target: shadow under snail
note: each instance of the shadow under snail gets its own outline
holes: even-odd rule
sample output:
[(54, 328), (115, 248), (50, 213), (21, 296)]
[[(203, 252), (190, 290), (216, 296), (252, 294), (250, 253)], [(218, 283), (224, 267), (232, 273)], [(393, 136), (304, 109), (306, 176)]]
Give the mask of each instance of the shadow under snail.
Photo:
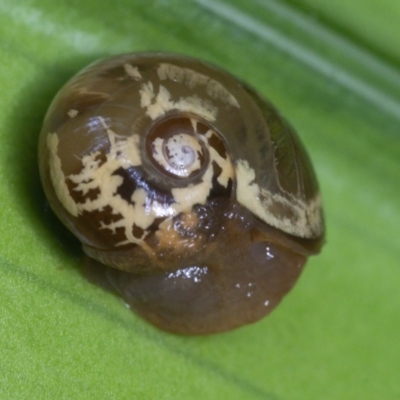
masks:
[(138, 53), (117, 56), (93, 63), (74, 76), (57, 94), (46, 115), (39, 140), (39, 161), (42, 184), (52, 209), (65, 226), (81, 241), (86, 258), (84, 269), (91, 280), (120, 295), (133, 310), (160, 329), (183, 334), (208, 334), (232, 329), (258, 320), (272, 311), (297, 280), (308, 257), (319, 252), (324, 241), (324, 225), (319, 189), (311, 162), (298, 136), (272, 105), (246, 84), (224, 71), (189, 57), (163, 53)]

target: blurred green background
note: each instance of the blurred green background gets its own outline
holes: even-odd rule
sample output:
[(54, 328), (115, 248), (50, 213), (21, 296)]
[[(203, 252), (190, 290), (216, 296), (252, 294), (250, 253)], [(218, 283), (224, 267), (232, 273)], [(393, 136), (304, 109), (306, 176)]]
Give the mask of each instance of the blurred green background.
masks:
[[(125, 1), (107, 0), (70, 1), (36, 0), (0, 0), (0, 398), (8, 399), (400, 399), (400, 127), (400, 3), (396, 0), (362, 0), (326, 2), (315, 0), (274, 1), (270, 0)], [(51, 216), (41, 191), (36, 164), (36, 144), (44, 114), (55, 92), (79, 69), (95, 59), (119, 52), (162, 50), (189, 54), (216, 64), (241, 77), (274, 102), (298, 130), (314, 161), (324, 198), (328, 231), (327, 242), (321, 255), (310, 260), (297, 286), (271, 316), (256, 324), (227, 333), (206, 337), (180, 337), (160, 332), (131, 313), (119, 299), (86, 282), (79, 273), (79, 246)]]

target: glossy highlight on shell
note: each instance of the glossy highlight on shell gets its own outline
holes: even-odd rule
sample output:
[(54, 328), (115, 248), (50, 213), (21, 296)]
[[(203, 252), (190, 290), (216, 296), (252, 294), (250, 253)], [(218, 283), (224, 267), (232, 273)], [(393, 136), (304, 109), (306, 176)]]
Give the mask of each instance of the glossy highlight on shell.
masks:
[(307, 154), (295, 132), (270, 103), (245, 84), (222, 70), (189, 57), (163, 53), (138, 53), (118, 56), (96, 62), (80, 72), (61, 89), (48, 110), (39, 140), (39, 163), (42, 182), (48, 200), (54, 212), (81, 242), (85, 253), (84, 270), (89, 279), (122, 296), (132, 309), (162, 329), (182, 334), (205, 334), (228, 330), (258, 320), (271, 311), (291, 288), (300, 274), (308, 256), (319, 252), (325, 236), (321, 202), (315, 174)]

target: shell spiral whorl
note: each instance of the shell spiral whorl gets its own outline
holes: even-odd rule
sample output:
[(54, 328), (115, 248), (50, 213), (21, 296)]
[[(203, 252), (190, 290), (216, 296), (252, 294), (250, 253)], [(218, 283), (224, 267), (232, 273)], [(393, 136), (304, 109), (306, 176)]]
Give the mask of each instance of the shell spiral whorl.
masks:
[(122, 296), (140, 314), (163, 329), (184, 333), (209, 333), (229, 329), (258, 319), (270, 312), (294, 284), (308, 256), (319, 251), (323, 240), (324, 228), (318, 185), (310, 160), (295, 132), (279, 115), (272, 105), (243, 83), (221, 70), (188, 57), (159, 53), (140, 53), (123, 55), (94, 63), (73, 77), (56, 96), (45, 118), (39, 143), (39, 159), (41, 178), (50, 205), (59, 218), (79, 238), (88, 257), (85, 266), (94, 280), (100, 280)]

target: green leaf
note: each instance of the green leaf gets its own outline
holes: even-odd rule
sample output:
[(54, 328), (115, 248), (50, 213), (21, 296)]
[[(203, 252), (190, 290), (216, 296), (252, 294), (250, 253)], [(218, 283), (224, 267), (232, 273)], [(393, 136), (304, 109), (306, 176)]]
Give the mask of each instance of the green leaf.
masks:
[[(333, 399), (394, 399), (400, 397), (399, 371), (400, 349), (400, 267), (400, 183), (400, 56), (398, 44), (400, 5), (396, 0), (362, 0), (327, 2), (312, 0), (275, 1), (269, 0), (118, 1), (102, 0), (55, 2), (50, 0), (0, 1), (0, 183), (0, 334), (0, 394), (5, 399)], [(227, 333), (205, 337), (181, 337), (160, 332), (126, 309), (120, 299), (88, 283), (79, 272), (80, 247), (48, 211), (37, 172), (36, 147), (42, 119), (53, 96), (68, 78), (92, 60), (113, 54), (147, 50), (162, 50), (189, 54), (212, 62), (240, 76), (268, 97), (297, 128), (314, 161), (324, 198), (328, 231), (327, 242), (321, 255), (311, 259), (297, 286), (272, 315), (259, 323)]]

